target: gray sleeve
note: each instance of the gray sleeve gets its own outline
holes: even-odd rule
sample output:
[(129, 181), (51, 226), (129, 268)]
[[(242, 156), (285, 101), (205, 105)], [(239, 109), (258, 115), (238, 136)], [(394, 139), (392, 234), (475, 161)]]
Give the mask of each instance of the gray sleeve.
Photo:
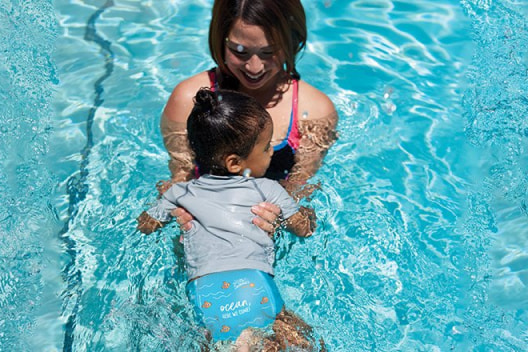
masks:
[(280, 207), (282, 214), (284, 219), (287, 219), (299, 211), (299, 206), (296, 202), (278, 182), (269, 179), (261, 178), (259, 183), (262, 192), (265, 196), (265, 201), (276, 205)]
[(184, 188), (182, 184), (175, 184), (168, 190), (163, 194), (161, 198), (157, 200), (156, 204), (150, 208), (147, 212), (150, 216), (161, 222), (169, 222), (172, 218), (170, 212), (179, 206), (178, 200), (184, 193)]

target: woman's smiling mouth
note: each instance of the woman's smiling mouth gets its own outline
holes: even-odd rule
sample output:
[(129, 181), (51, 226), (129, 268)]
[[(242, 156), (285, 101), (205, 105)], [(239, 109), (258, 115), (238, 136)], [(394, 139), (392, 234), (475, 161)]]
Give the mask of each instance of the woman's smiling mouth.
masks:
[(250, 74), (246, 72), (243, 72), (243, 74), (247, 81), (251, 82), (252, 83), (257, 83), (261, 81), (264, 76), (266, 72), (262, 72), (262, 73), (256, 75)]

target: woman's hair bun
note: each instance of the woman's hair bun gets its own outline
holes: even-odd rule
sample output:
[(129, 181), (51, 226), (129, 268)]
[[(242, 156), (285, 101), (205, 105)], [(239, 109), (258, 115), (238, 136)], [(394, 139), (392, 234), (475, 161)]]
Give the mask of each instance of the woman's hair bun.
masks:
[(194, 101), (195, 108), (199, 114), (210, 113), (214, 112), (218, 104), (218, 100), (216, 95), (217, 94), (213, 92), (208, 88), (200, 88), (195, 96)]

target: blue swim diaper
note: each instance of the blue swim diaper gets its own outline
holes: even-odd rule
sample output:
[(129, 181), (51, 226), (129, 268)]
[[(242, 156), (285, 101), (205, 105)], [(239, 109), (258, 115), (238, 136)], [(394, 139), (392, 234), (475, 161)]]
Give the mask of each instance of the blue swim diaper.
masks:
[(243, 269), (209, 274), (187, 283), (187, 294), (201, 322), (211, 333), (214, 340), (235, 340), (243, 330), (249, 327), (260, 328), (266, 327), (273, 322), (282, 309), (284, 304), (272, 276), (262, 271), (251, 269)]

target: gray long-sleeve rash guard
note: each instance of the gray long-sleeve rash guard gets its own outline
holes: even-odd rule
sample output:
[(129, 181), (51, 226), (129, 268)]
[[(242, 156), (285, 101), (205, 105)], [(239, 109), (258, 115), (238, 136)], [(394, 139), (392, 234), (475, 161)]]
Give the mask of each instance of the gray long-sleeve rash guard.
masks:
[(265, 232), (252, 223), (254, 216), (251, 212), (251, 207), (265, 200), (280, 207), (284, 220), (299, 211), (299, 206), (277, 182), (269, 179), (238, 176), (223, 176), (203, 175), (198, 179), (173, 185), (158, 201), (156, 205), (147, 211), (149, 215), (162, 222), (171, 221), (170, 211), (179, 206), (184, 208), (193, 215), (192, 229), (184, 233), (184, 248), (187, 274), (189, 279), (215, 272), (242, 269), (256, 269), (273, 274), (274, 250), (274, 243)]

